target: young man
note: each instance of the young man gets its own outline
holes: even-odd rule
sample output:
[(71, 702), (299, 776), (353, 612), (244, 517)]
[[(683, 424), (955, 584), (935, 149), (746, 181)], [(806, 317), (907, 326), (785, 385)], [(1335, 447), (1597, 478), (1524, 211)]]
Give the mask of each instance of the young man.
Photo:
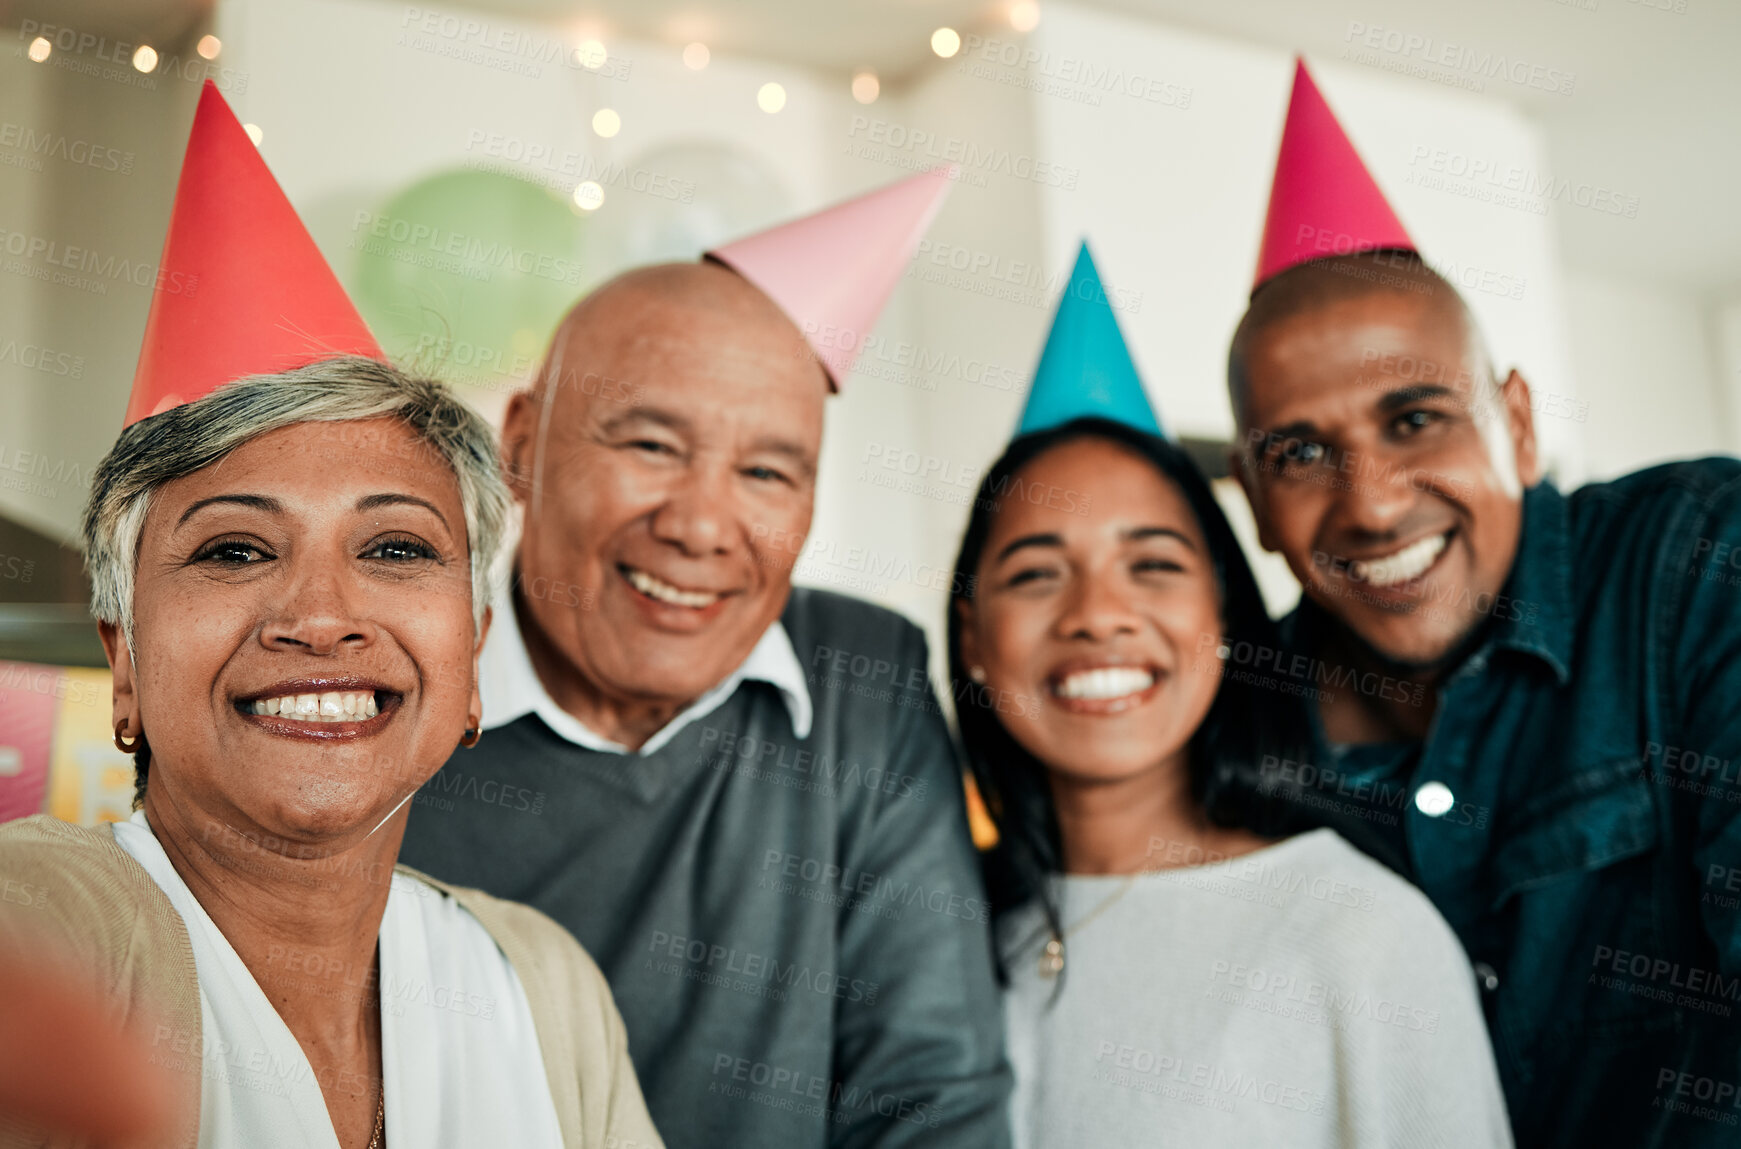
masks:
[(1317, 708), (1327, 749), (1318, 762), (1265, 764), (1314, 787), (1313, 805), (1426, 891), (1463, 939), (1482, 995), (1519, 1145), (1732, 1146), (1741, 1099), (1741, 620), (1732, 555), (1741, 547), (1741, 463), (1727, 458), (1668, 464), (1564, 495), (1540, 477), (1529, 388), (1520, 374), (1494, 372), (1469, 312), (1450, 285), (1424, 266), (1302, 68), (1282, 145), (1256, 291), (1232, 345), (1228, 382), (1239, 431), (1234, 463), (1267, 548), (1283, 554), (1305, 589), (1282, 661), (1323, 691)]
[(922, 634), (888, 610), (789, 584), (811, 518), (826, 395), (843, 377), (947, 186), (935, 172), (719, 251), (714, 262), (648, 268), (622, 275), (577, 304), (556, 334), (539, 387), (515, 398), (506, 416), (503, 457), (525, 518), (512, 587), (483, 653), (484, 736), (425, 787), (402, 855), (413, 867), (538, 906), (583, 939), (610, 979), (653, 1118), (670, 1147), (1006, 1145), (1008, 1081), (983, 901), (957, 764), (927, 676)]

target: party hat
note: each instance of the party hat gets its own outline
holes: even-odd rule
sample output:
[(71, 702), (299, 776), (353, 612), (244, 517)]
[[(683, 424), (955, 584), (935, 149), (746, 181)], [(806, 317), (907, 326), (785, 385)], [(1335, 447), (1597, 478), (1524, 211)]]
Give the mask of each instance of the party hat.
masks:
[(1253, 290), (1284, 270), (1312, 259), (1384, 249), (1417, 250), (1301, 61), (1297, 58), (1293, 89), (1278, 155)]
[(707, 252), (707, 257), (736, 271), (772, 299), (798, 327), (827, 372), (831, 389), (838, 392), (921, 238), (935, 216), (956, 173), (954, 165), (946, 165)]
[(124, 426), (203, 396), (238, 377), (280, 371), (340, 355), (385, 357), (243, 128), (215, 86), (209, 79), (202, 90), (181, 172)]
[(1066, 423), (1078, 417), (1096, 416), (1118, 421), (1158, 436), (1163, 433), (1135, 368), (1087, 246), (1084, 241), (1055, 314), (1016, 434), (1021, 435)]

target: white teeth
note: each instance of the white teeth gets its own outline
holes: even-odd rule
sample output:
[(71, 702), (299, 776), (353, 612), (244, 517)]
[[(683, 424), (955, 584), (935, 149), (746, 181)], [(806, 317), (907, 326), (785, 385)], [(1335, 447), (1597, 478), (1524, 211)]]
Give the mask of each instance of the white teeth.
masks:
[(1447, 545), (1447, 535), (1440, 534), (1425, 538), (1393, 554), (1376, 560), (1350, 562), (1348, 569), (1350, 578), (1375, 587), (1384, 588), (1407, 582), (1422, 575), (1430, 568)]
[(628, 581), (640, 592), (655, 599), (675, 605), (698, 609), (710, 606), (722, 596), (717, 594), (702, 592), (686, 592), (644, 572), (630, 568), (627, 573)]
[(1130, 667), (1105, 667), (1070, 674), (1056, 685), (1054, 692), (1061, 698), (1099, 701), (1119, 698), (1139, 693), (1154, 685), (1155, 677), (1149, 670)]
[(249, 711), (256, 715), (275, 715), (293, 720), (315, 722), (336, 722), (353, 721), (375, 716), (379, 711), (373, 691), (348, 691), (278, 696), (252, 701)]

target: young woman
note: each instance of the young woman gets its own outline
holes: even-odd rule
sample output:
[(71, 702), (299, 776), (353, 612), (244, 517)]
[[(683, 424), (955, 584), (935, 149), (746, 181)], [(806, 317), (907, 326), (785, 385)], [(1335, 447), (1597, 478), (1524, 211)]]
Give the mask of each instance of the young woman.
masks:
[(1308, 743), (1301, 695), (1314, 681), (1282, 659), (1252, 576), (1204, 478), (1175, 446), (1116, 422), (1081, 419), (1017, 439), (985, 478), (958, 558), (950, 624), (951, 667), (967, 758), (1001, 835), (986, 864), (1005, 982), (1016, 1146), (1509, 1145), (1504, 1105), (1469, 965), (1455, 936), (1420, 892), (1325, 829), (1303, 831), (1280, 779), (1293, 776)]

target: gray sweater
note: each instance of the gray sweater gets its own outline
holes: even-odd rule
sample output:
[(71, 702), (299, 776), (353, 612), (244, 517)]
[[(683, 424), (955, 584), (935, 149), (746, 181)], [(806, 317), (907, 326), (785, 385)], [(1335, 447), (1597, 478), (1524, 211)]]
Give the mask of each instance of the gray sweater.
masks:
[(827, 592), (795, 588), (782, 620), (806, 672), (815, 712), (811, 736), (798, 741), (779, 694), (764, 682), (746, 681), (722, 706), (646, 757), (594, 752), (557, 737), (533, 714), (489, 733), (476, 749), (460, 751), (417, 798), (401, 861), (449, 881), (533, 905), (567, 927), (602, 966), (627, 1026), (631, 1055), (655, 1123), (671, 1149), (852, 1146), (1006, 1146), (1008, 1085), (985, 902), (967, 826), (960, 775), (928, 677), (925, 643), (920, 630), (891, 612)]

